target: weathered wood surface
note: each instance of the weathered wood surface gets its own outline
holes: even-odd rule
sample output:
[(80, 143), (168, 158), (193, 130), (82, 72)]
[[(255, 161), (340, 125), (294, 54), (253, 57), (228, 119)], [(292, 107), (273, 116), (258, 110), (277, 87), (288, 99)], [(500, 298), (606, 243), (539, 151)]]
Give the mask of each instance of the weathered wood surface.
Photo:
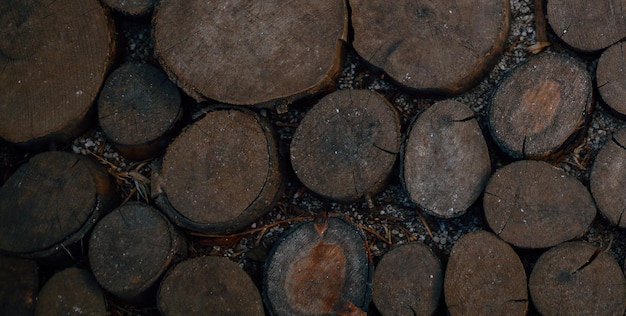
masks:
[(621, 228), (626, 228), (626, 216), (623, 215), (626, 210), (626, 194), (624, 194), (626, 187), (626, 165), (623, 164), (626, 159), (626, 129), (622, 129), (611, 135), (598, 153), (591, 168), (590, 183), (590, 189), (596, 204), (601, 214), (608, 219), (611, 224), (619, 226)]
[(622, 119), (626, 119), (626, 67), (624, 67), (626, 60), (626, 55), (623, 53), (626, 48), (624, 42), (618, 42), (604, 51), (598, 61), (596, 72), (596, 79), (598, 91), (603, 102), (611, 112)]
[(90, 271), (73, 267), (56, 273), (46, 282), (37, 296), (36, 308), (34, 315), (38, 316), (75, 315), (106, 315), (107, 309), (105, 298), (105, 294)]
[(155, 6), (158, 1), (156, 0), (102, 0), (102, 3), (115, 10), (129, 16), (138, 17), (146, 16), (152, 13)]
[(33, 315), (35, 308), (36, 300), (39, 289), (39, 271), (36, 261), (32, 260), (9, 257), (0, 257), (0, 315)]

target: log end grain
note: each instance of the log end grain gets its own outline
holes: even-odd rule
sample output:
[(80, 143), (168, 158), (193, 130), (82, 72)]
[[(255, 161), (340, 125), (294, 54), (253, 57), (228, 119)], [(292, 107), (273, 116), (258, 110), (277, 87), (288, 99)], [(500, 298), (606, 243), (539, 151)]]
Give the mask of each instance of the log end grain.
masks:
[(598, 90), (602, 100), (610, 112), (621, 119), (626, 119), (626, 70), (623, 65), (626, 63), (626, 56), (623, 52), (626, 47), (624, 42), (620, 42), (611, 46), (603, 52), (598, 62), (596, 72), (596, 78)]
[(10, 257), (0, 257), (0, 314), (5, 315), (33, 315), (35, 310), (37, 294), (39, 289), (39, 274), (37, 264), (34, 260), (22, 259)]
[(45, 284), (42, 288), (37, 297), (37, 302), (35, 312), (35, 316), (56, 315), (103, 315), (107, 314), (105, 297), (103, 292), (93, 276), (89, 271), (77, 268), (68, 268), (53, 275)]
[(604, 217), (608, 219), (611, 224), (616, 225), (621, 228), (626, 228), (626, 216), (623, 215), (626, 210), (626, 195), (623, 194), (623, 190), (626, 186), (626, 167), (623, 162), (626, 160), (626, 129), (622, 129), (614, 133), (607, 141), (597, 155), (591, 169), (590, 182), (590, 189), (596, 204), (599, 210)]

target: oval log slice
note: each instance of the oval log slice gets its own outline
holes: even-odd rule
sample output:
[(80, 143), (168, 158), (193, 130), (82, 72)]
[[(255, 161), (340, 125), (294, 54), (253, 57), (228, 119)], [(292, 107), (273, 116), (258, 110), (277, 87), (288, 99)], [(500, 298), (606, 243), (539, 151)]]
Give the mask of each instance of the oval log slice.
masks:
[(105, 298), (104, 294), (94, 277), (89, 271), (72, 267), (59, 272), (53, 275), (45, 284), (38, 294), (35, 315), (40, 316), (48, 315), (52, 316), (59, 315), (107, 315)]
[(39, 277), (38, 268), (36, 262), (32, 260), (9, 257), (0, 257), (0, 315), (33, 315), (35, 310), (37, 294), (39, 287)]
[(131, 202), (118, 208), (100, 220), (94, 229), (89, 242), (89, 259), (93, 273), (102, 287), (119, 298), (129, 301), (139, 301), (149, 296), (156, 287), (157, 282), (170, 265), (177, 259), (186, 256), (187, 246), (185, 239), (159, 211), (148, 205), (138, 202)]
[(606, 49), (602, 54), (598, 62), (596, 72), (596, 77), (598, 90), (602, 99), (611, 113), (623, 120), (626, 120), (626, 68), (622, 65), (626, 64), (626, 56), (624, 53), (626, 46), (625, 42), (619, 42)]
[(444, 293), (446, 304), (451, 315), (526, 315), (528, 308), (528, 299), (526, 275), (524, 268), (517, 254), (509, 245), (491, 233), (484, 231), (477, 231), (462, 236), (454, 246), (451, 252), (445, 275), (444, 286)]
[(68, 142), (82, 133), (95, 119), (94, 112), (90, 111), (104, 79), (108, 66), (112, 63), (115, 45), (113, 24), (106, 11), (97, 0), (78, 1), (64, 0), (27, 1), (19, 0), (0, 1), (0, 137), (14, 143), (37, 146), (49, 141)]
[(517, 247), (528, 248), (547, 248), (582, 235), (590, 226), (596, 214), (596, 207), (590, 194), (584, 185), (575, 178), (545, 162), (535, 161), (518, 161), (497, 170), (488, 183), (483, 198), (485, 217), (491, 229), (501, 238)]
[(443, 275), (442, 266), (439, 260), (428, 247), (421, 243), (416, 242), (399, 246), (391, 250), (384, 255), (375, 269), (372, 288), (372, 299), (378, 310), (384, 315), (405, 315), (409, 316), (420, 315), (433, 315), (438, 306), (443, 286)]
[(64, 152), (45, 152), (33, 156), (28, 163), (21, 166), (0, 189), (0, 251), (31, 258), (41, 258), (50, 256), (55, 253), (64, 251), (72, 244), (81, 240), (94, 225), (97, 220), (112, 209), (117, 199), (114, 183), (105, 169), (87, 157)]
[(481, 130), (475, 118), (474, 112), (462, 103), (454, 101), (442, 101), (436, 103), (421, 114), (411, 125), (403, 151), (401, 167), (403, 183), (411, 198), (422, 209), (436, 216), (447, 218), (463, 215), (481, 194), (489, 178), (491, 171), (491, 164), (488, 149)]
[(100, 126), (107, 137), (118, 151), (126, 158), (136, 160), (142, 160), (156, 156), (166, 147), (168, 135), (182, 116), (181, 98), (178, 89), (161, 70), (147, 64), (124, 64), (115, 70), (106, 80), (98, 100), (98, 114)]
[(263, 303), (259, 291), (248, 274), (235, 263), (224, 257), (205, 256), (187, 260), (178, 264), (168, 272), (160, 285), (157, 300), (159, 311), (165, 316), (182, 315), (264, 315)]
[(572, 147), (585, 131), (584, 125), (590, 116), (592, 104), (592, 84), (590, 75), (582, 63), (565, 55), (545, 52), (514, 68), (499, 84), (492, 96), (488, 117), (489, 128), (494, 139), (503, 151), (514, 158), (527, 158), (540, 159), (555, 155), (569, 147)]
[(401, 85), (422, 91), (449, 94), (460, 94), (477, 84), (491, 69), (503, 52), (510, 28), (510, 5), (508, 0), (492, 1), (464, 0), (460, 1), (402, 1), (390, 2), (370, 0), (350, 0), (352, 24), (354, 29), (354, 47), (358, 54), (374, 66), (383, 70)]
[(592, 167), (590, 177), (590, 190), (597, 206), (603, 216), (609, 220), (611, 224), (619, 226), (621, 228), (626, 228), (626, 216), (623, 215), (626, 210), (626, 165), (623, 164), (626, 159), (626, 129), (622, 129), (614, 133), (607, 141), (597, 155)]
[(313, 191), (328, 198), (340, 201), (354, 201), (367, 195), (379, 192), (386, 184), (395, 163), (401, 140), (399, 116), (389, 102), (377, 93), (365, 90), (340, 90), (324, 97), (309, 111), (297, 129), (290, 145), (291, 163), (296, 174), (302, 183)]
[(352, 312), (367, 310), (371, 294), (372, 263), (369, 258), (363, 237), (357, 229), (343, 219), (319, 217), (313, 222), (307, 222), (297, 226), (283, 236), (274, 246), (266, 263), (264, 297), (268, 310), (274, 315), (323, 315)]
[(162, 0), (157, 7), (154, 24), (155, 51), (164, 69), (181, 88), (197, 100), (208, 98), (231, 104), (255, 104), (286, 97), (297, 98), (297, 95), (309, 95), (334, 85), (333, 80), (340, 73), (344, 56), (343, 41), (347, 41), (348, 15), (345, 0), (322, 1), (312, 0), (302, 0), (287, 4), (280, 1), (232, 0), (190, 1)]
[(540, 256), (530, 275), (529, 282), (530, 295), (534, 305), (541, 314), (546, 315), (623, 315), (626, 308), (626, 281), (619, 265), (610, 254), (585, 242), (568, 242), (554, 247)]
[(624, 18), (626, 11), (624, 0), (585, 1), (587, 0), (551, 0), (547, 2), (547, 15), (548, 21), (555, 34), (564, 42), (571, 47), (579, 51), (587, 53), (597, 51), (605, 48), (624, 38), (626, 34), (626, 21)]
[(240, 108), (227, 108), (213, 110), (185, 130), (168, 147), (162, 163), (161, 174), (156, 176), (153, 191), (157, 193), (156, 204), (178, 225), (189, 230), (208, 233), (227, 233), (242, 229), (270, 210), (280, 196), (282, 185), (277, 145), (269, 122), (253, 112)]

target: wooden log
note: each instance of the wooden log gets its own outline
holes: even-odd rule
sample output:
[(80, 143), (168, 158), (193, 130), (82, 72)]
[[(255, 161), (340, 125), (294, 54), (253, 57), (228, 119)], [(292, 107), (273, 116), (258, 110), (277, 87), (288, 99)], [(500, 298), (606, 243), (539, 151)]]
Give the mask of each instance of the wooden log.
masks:
[(151, 14), (155, 6), (158, 1), (156, 0), (102, 0), (102, 3), (111, 8), (128, 16), (135, 17), (140, 17), (147, 16)]
[(442, 266), (439, 260), (428, 247), (421, 243), (416, 242), (395, 247), (384, 255), (376, 267), (374, 274), (372, 289), (372, 299), (379, 312), (383, 315), (433, 315), (439, 304), (440, 296), (443, 289), (443, 275)]
[(611, 46), (603, 52), (598, 61), (596, 72), (596, 81), (599, 93), (606, 106), (611, 113), (623, 120), (626, 119), (626, 88), (626, 70), (623, 66), (626, 61), (626, 56), (622, 53), (626, 47), (623, 41)]
[(493, 67), (503, 52), (510, 28), (510, 5), (508, 0), (492, 1), (465, 0), (452, 2), (446, 1), (400, 1), (393, 2), (366, 0), (350, 0), (352, 24), (354, 31), (353, 45), (358, 54), (374, 66), (383, 70), (396, 82), (403, 86), (425, 92), (432, 92), (442, 94), (460, 94), (477, 84)]
[(624, 38), (626, 31), (626, 21), (624, 17), (626, 10), (623, 6), (623, 1), (619, 0), (590, 1), (582, 0), (551, 0), (547, 2), (547, 15), (549, 23), (555, 34), (570, 47), (584, 53), (592, 53), (603, 49), (611, 45)]
[(266, 307), (272, 315), (323, 315), (366, 311), (370, 301), (372, 264), (369, 259), (363, 236), (350, 224), (340, 218), (326, 218), (322, 216), (313, 222), (306, 222), (297, 226), (283, 236), (274, 246), (267, 260), (264, 281), (265, 286), (263, 294)]
[(37, 297), (36, 309), (34, 315), (38, 316), (71, 315), (103, 315), (107, 314), (105, 297), (103, 292), (93, 276), (89, 271), (72, 267), (56, 273), (45, 283)]
[(411, 125), (403, 151), (401, 163), (402, 180), (405, 188), (414, 202), (422, 209), (436, 216), (448, 218), (462, 215), (473, 204), (483, 191), (491, 173), (491, 163), (488, 148), (473, 111), (463, 104), (455, 101), (440, 101), (423, 112)]
[(305, 186), (317, 193), (328, 198), (340, 201), (354, 201), (367, 195), (379, 192), (386, 184), (395, 163), (401, 140), (399, 116), (390, 103), (379, 94), (366, 90), (341, 90), (324, 97), (309, 111), (295, 132), (290, 147), (291, 163), (296, 174)]
[(34, 260), (21, 259), (10, 257), (0, 257), (0, 315), (34, 315), (37, 294), (39, 287), (39, 276), (37, 264)]
[(97, 220), (113, 208), (117, 200), (114, 183), (105, 169), (85, 156), (63, 152), (45, 152), (33, 156), (28, 163), (22, 165), (0, 189), (0, 251), (28, 258), (44, 258), (60, 252), (66, 252), (70, 245), (79, 241), (92, 229)]
[(263, 303), (259, 291), (248, 274), (235, 263), (224, 257), (205, 256), (191, 259), (180, 263), (168, 272), (160, 286), (157, 301), (159, 310), (164, 316), (177, 315), (264, 315)]
[(79, 135), (94, 122), (95, 118), (92, 107), (109, 66), (112, 62), (115, 49), (114, 32), (112, 21), (99, 1), (52, 0), (38, 1), (9, 0), (0, 2), (0, 80), (0, 136), (8, 141), (27, 146), (35, 146), (50, 142), (68, 142)]
[(491, 233), (484, 231), (477, 231), (462, 236), (457, 242), (452, 249), (446, 270), (444, 282), (444, 293), (446, 304), (451, 315), (525, 315), (528, 310), (528, 298), (526, 276), (524, 268), (518, 256), (509, 245)]
[(247, 109), (226, 107), (212, 109), (201, 119), (190, 126), (175, 139), (167, 149), (160, 172), (152, 176), (153, 192), (157, 194), (155, 202), (174, 223), (188, 230), (209, 233), (228, 233), (242, 229), (270, 210), (280, 196), (282, 189), (282, 178), (277, 146), (271, 126), (267, 120)]
[(610, 254), (585, 242), (567, 242), (559, 245), (545, 252), (537, 261), (530, 275), (529, 282), (529, 291), (534, 305), (541, 314), (546, 315), (623, 315), (626, 309), (626, 281), (619, 265)]
[(126, 158), (133, 160), (141, 160), (154, 157), (160, 154), (167, 145), (168, 137), (176, 124), (182, 116), (181, 98), (177, 87), (170, 81), (165, 73), (153, 66), (146, 64), (124, 64), (115, 70), (107, 79), (100, 94), (98, 101), (98, 114), (100, 126), (107, 137), (118, 151)]
[(612, 225), (616, 225), (621, 228), (626, 228), (626, 216), (623, 215), (626, 210), (626, 195), (622, 192), (626, 186), (626, 167), (623, 162), (626, 160), (626, 129), (622, 129), (614, 133), (607, 141), (597, 155), (591, 169), (590, 180), (590, 190), (597, 206), (600, 212)]
[(126, 301), (140, 301), (153, 294), (161, 277), (172, 263), (187, 255), (187, 244), (181, 233), (156, 209), (140, 202), (131, 202), (116, 209), (98, 222), (91, 236), (89, 244), (89, 259), (92, 270), (97, 280), (107, 291)]
[(238, 0), (234, 1), (221, 0), (205, 1), (197, 0), (187, 1), (183, 4), (178, 1), (164, 1), (159, 2), (154, 19), (155, 52), (164, 68), (173, 80), (186, 92), (198, 100), (208, 98), (231, 104), (255, 104), (288, 97), (292, 100), (334, 86), (333, 80), (340, 73), (344, 56), (343, 42), (347, 40), (348, 24), (348, 11), (344, 0), (322, 1), (304, 0), (287, 4), (279, 1)]
[(582, 63), (565, 55), (545, 52), (516, 67), (499, 83), (492, 97), (488, 115), (489, 129), (495, 141), (504, 152), (514, 158), (525, 158), (541, 159), (556, 155), (576, 144), (586, 130), (584, 126), (590, 117), (593, 102), (592, 97), (592, 83), (590, 75)]
[(547, 248), (582, 235), (588, 229), (596, 215), (596, 208), (592, 198), (586, 187), (575, 178), (545, 162), (535, 161), (518, 161), (501, 168), (492, 176), (487, 185), (483, 200), (485, 217), (490, 228), (501, 238), (517, 247), (528, 248)]

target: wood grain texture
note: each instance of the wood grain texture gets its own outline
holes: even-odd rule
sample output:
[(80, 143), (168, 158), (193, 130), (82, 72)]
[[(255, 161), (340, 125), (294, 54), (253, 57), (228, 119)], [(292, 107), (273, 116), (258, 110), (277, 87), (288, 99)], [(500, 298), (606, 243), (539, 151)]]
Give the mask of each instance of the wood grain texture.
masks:
[(623, 215), (626, 210), (626, 166), (623, 161), (626, 161), (626, 130), (622, 129), (614, 133), (607, 141), (597, 155), (591, 168), (590, 181), (590, 189), (596, 204), (601, 214), (612, 224), (622, 228), (626, 228), (626, 216)]

